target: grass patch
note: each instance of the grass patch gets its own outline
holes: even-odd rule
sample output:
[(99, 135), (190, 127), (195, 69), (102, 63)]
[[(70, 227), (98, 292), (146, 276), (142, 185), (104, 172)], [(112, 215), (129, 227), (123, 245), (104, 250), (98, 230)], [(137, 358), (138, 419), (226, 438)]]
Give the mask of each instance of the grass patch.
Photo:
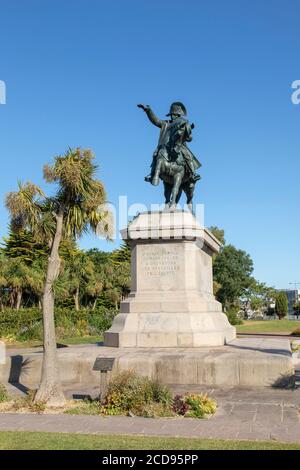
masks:
[(261, 334), (266, 333), (272, 334), (271, 333), (277, 334), (282, 333), (292, 333), (296, 328), (300, 327), (300, 322), (296, 321), (282, 320), (251, 320), (247, 321), (244, 321), (243, 325), (237, 325), (237, 333), (257, 333)]
[(104, 436), (74, 434), (52, 433), (22, 432), (0, 432), (0, 450), (300, 450), (300, 444), (289, 444), (274, 442), (242, 441), (234, 441), (199, 439), (175, 438), (151, 437), (129, 436), (116, 436), (102, 435)]
[(1, 403), (5, 402), (9, 400), (9, 398), (6, 388), (3, 384), (0, 383), (0, 403)]
[[(87, 344), (95, 344), (99, 342), (103, 341), (103, 336), (97, 335), (99, 336), (71, 337), (57, 340), (57, 345), (66, 345)], [(6, 345), (7, 349), (29, 348), (42, 347), (43, 343), (38, 340), (32, 340), (28, 341), (20, 342), (20, 341), (8, 343)]]

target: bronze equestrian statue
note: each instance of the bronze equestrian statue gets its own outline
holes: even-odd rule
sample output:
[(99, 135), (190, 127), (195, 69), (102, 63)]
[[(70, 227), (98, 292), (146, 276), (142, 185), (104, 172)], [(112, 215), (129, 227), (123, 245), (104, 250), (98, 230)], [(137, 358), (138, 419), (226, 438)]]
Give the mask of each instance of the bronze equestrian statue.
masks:
[(183, 190), (187, 197), (187, 204), (192, 209), (192, 202), (196, 182), (201, 178), (195, 171), (202, 166), (187, 146), (186, 143), (192, 141), (192, 131), (194, 128), (194, 124), (190, 124), (186, 116), (187, 112), (185, 106), (179, 102), (174, 102), (171, 106), (168, 115), (167, 113), (168, 120), (159, 120), (148, 105), (139, 104), (138, 107), (144, 110), (150, 120), (153, 124), (161, 129), (158, 145), (154, 153), (151, 167), (151, 171), (149, 175), (145, 177), (145, 180), (155, 186), (159, 184), (160, 179), (163, 180), (164, 186), (165, 203), (172, 207), (176, 207)]

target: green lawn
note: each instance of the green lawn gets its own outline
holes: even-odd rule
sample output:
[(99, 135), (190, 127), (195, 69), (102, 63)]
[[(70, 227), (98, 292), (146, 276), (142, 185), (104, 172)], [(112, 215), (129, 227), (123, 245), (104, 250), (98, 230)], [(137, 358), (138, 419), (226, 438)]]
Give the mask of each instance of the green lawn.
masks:
[(300, 321), (291, 321), (282, 319), (284, 320), (264, 320), (266, 321), (261, 320), (257, 321), (253, 320), (245, 321), (243, 325), (237, 325), (237, 333), (275, 333), (273, 334), (280, 333), (290, 333), (295, 329), (300, 327)]
[[(92, 344), (97, 343), (103, 341), (103, 336), (86, 336), (84, 337), (74, 337), (62, 339), (57, 339), (57, 344), (65, 345), (88, 344)], [(29, 348), (38, 347), (42, 346), (42, 342), (38, 340), (28, 340), (30, 341), (19, 342), (15, 342), (6, 344), (7, 349), (8, 348)]]
[(151, 437), (111, 436), (82, 435), (76, 434), (48, 433), (20, 432), (0, 432), (0, 450), (300, 450), (300, 444), (286, 444), (274, 442), (230, 441), (218, 440), (171, 438)]

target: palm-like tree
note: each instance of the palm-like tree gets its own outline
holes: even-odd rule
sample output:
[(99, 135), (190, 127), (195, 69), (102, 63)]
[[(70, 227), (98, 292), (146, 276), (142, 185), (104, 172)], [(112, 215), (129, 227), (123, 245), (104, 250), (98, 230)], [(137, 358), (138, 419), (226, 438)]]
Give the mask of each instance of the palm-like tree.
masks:
[(7, 258), (6, 268), (5, 273), (6, 284), (10, 291), (10, 306), (18, 311), (20, 309), (24, 290), (31, 287), (33, 284), (33, 270), (22, 260), (18, 258)]
[(103, 272), (96, 272), (94, 269), (92, 276), (90, 276), (87, 283), (85, 287), (85, 292), (86, 296), (92, 298), (92, 310), (95, 310), (97, 305), (98, 296), (100, 295), (103, 290), (105, 281), (104, 279)]
[(103, 184), (95, 178), (97, 168), (93, 161), (94, 157), (90, 150), (73, 149), (69, 148), (64, 155), (55, 157), (53, 165), (44, 167), (44, 177), (47, 182), (57, 183), (57, 191), (54, 197), (46, 197), (40, 188), (30, 182), (24, 185), (19, 184), (19, 192), (7, 194), (6, 205), (11, 214), (11, 222), (14, 229), (28, 229), (35, 235), (36, 240), (47, 241), (50, 249), (43, 292), (43, 302), (44, 351), (41, 382), (34, 400), (44, 402), (49, 406), (62, 406), (65, 402), (60, 380), (57, 357), (54, 316), (54, 284), (59, 274), (61, 261), (59, 251), (63, 237), (72, 237), (76, 239), (89, 230), (99, 234), (99, 226), (102, 234), (109, 238), (111, 233), (111, 227), (109, 223), (111, 215), (103, 208), (106, 198)]
[(2, 302), (3, 294), (3, 290), (6, 286), (7, 285), (6, 272), (7, 261), (4, 255), (0, 253), (0, 307), (2, 311), (3, 309), (3, 300)]
[(80, 291), (85, 291), (85, 288), (89, 281), (93, 276), (94, 270), (94, 265), (92, 261), (87, 257), (83, 251), (77, 250), (69, 260), (67, 264), (68, 273), (68, 277), (69, 291), (73, 297), (76, 311), (79, 311), (80, 307)]
[(5, 237), (3, 246), (0, 250), (5, 257), (6, 263), (5, 273), (6, 285), (10, 291), (10, 306), (19, 310), (21, 306), (24, 290), (30, 294), (36, 296), (40, 299), (43, 287), (44, 268), (49, 249), (46, 243), (37, 242), (33, 234), (27, 230), (22, 230), (19, 226), (15, 229), (10, 225), (8, 237)]

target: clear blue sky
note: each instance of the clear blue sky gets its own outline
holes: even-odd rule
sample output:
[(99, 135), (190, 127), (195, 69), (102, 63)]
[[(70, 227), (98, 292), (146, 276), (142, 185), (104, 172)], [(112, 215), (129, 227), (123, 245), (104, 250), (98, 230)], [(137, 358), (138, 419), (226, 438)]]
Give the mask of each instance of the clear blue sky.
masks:
[[(256, 278), (278, 287), (288, 287), (290, 281), (300, 281), (299, 218), (299, 143), (300, 106), (291, 104), (291, 83), (300, 78), (299, 58), (300, 32), (299, 24), (300, 0), (188, 0), (184, 2), (176, 0), (0, 0), (0, 79), (7, 83), (7, 105), (0, 105), (0, 153), (1, 157), (0, 192), (2, 202), (7, 191), (15, 190), (17, 180), (32, 180), (42, 185), (42, 165), (68, 146), (90, 147), (95, 151), (100, 169), (100, 175), (106, 186), (109, 200), (116, 203), (119, 195), (127, 195), (129, 202), (159, 203), (162, 199), (162, 187), (158, 190), (145, 183), (142, 178), (147, 173), (157, 138), (157, 129), (152, 127), (136, 104), (140, 102), (149, 103), (160, 116), (165, 115), (172, 101), (181, 100), (187, 105), (190, 120), (196, 123), (191, 147), (202, 163), (202, 179), (196, 193), (195, 201), (205, 204), (205, 225), (217, 225), (225, 229), (227, 241), (247, 251), (254, 260)], [(81, 246), (108, 249), (115, 247), (89, 236), (82, 239)], [(6, 234), (8, 219), (7, 213), (1, 202), (0, 210), (0, 236)]]

